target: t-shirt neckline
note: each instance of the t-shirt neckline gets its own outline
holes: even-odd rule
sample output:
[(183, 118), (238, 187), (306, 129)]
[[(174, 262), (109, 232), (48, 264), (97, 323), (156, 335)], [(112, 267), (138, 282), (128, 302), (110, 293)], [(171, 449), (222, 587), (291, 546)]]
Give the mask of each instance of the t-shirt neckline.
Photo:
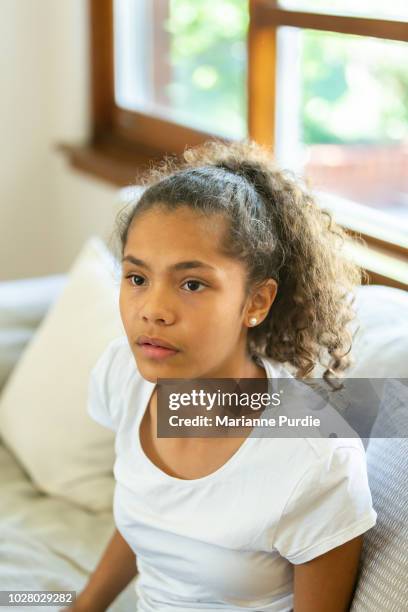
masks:
[[(257, 428), (253, 427), (252, 431), (245, 439), (232, 456), (221, 466), (216, 470), (205, 476), (193, 479), (185, 479), (176, 477), (166, 473), (153, 463), (145, 453), (142, 446), (140, 438), (140, 426), (147, 409), (148, 405), (158, 383), (149, 383), (143, 399), (143, 404), (144, 408), (135, 420), (132, 436), (132, 448), (140, 457), (152, 474), (164, 481), (168, 483), (178, 484), (182, 486), (192, 486), (206, 483), (216, 479), (222, 474), (232, 469), (239, 459), (252, 444), (258, 439), (252, 435)], [(275, 376), (271, 366), (265, 358), (261, 354), (256, 354), (257, 362), (264, 367), (267, 376), (269, 393), (273, 393), (273, 380)]]

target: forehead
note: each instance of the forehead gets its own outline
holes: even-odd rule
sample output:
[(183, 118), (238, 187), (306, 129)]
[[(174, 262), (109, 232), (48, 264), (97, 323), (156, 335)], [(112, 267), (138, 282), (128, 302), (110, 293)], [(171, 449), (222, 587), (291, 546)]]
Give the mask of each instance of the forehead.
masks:
[(201, 214), (184, 205), (174, 210), (163, 209), (157, 206), (136, 217), (132, 222), (128, 233), (125, 251), (135, 248), (157, 251), (161, 246), (165, 246), (167, 251), (172, 250), (188, 250), (192, 252), (211, 252), (215, 256), (225, 236), (227, 229), (227, 220), (220, 214), (214, 214), (209, 216)]

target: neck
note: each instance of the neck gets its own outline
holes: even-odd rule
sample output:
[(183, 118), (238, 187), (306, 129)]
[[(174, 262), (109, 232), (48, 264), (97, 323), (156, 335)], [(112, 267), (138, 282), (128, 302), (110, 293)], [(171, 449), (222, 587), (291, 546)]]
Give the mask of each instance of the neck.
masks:
[(237, 353), (221, 364), (219, 364), (216, 368), (209, 370), (199, 378), (215, 378), (229, 378), (237, 380), (241, 378), (267, 378), (267, 377), (264, 367), (256, 362), (253, 357), (247, 354), (241, 355)]
[[(252, 356), (246, 355), (241, 372), (239, 376), (236, 375), (232, 376), (220, 375), (214, 378), (233, 378), (237, 380), (241, 378), (249, 378), (267, 379), (267, 374), (265, 368), (257, 363)], [(149, 403), (148, 409), (151, 421), (152, 431), (157, 431), (157, 385), (155, 387)], [(207, 377), (211, 379), (211, 376)]]

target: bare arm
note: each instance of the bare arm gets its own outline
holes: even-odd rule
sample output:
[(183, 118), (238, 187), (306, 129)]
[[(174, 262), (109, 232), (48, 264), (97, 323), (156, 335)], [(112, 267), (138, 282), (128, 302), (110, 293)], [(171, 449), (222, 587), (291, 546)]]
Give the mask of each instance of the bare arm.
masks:
[(63, 608), (70, 612), (105, 612), (109, 606), (114, 600), (137, 574), (136, 558), (134, 553), (117, 529), (115, 529), (114, 533), (107, 546), (95, 570), (91, 575), (89, 580), (84, 589), (78, 596), (74, 605), (69, 608)]
[(361, 535), (308, 562), (294, 566), (294, 612), (345, 612), (349, 610), (356, 580), (363, 539)]

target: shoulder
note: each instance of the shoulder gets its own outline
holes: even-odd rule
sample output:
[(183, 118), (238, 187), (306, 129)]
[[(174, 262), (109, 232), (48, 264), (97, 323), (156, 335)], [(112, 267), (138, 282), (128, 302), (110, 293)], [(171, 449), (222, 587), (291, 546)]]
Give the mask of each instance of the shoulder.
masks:
[(303, 563), (330, 550), (363, 533), (375, 525), (377, 516), (373, 506), (368, 480), (364, 447), (358, 439), (305, 439), (304, 442), (313, 453), (297, 478), (292, 484), (291, 491), (286, 500), (274, 536), (274, 547), (293, 564)]
[(358, 472), (366, 476), (367, 468), (365, 449), (360, 439), (356, 438), (334, 438), (314, 437), (310, 438), (304, 437), (282, 437), (278, 436), (270, 438), (266, 437), (258, 460), (268, 462), (272, 456), (275, 465), (285, 473), (285, 489), (288, 495), (300, 489), (305, 493), (311, 492), (313, 488), (309, 485), (313, 482), (319, 482), (321, 486), (333, 477), (342, 478), (341, 474), (346, 475), (353, 471)]
[(328, 438), (322, 437), (320, 438), (304, 438), (304, 442), (309, 446), (318, 462), (332, 457), (335, 455), (348, 453), (354, 455), (356, 454), (365, 459), (365, 451), (364, 446), (360, 438)]
[(116, 431), (120, 418), (120, 412), (125, 408), (126, 402), (124, 396), (129, 388), (131, 379), (138, 382), (139, 378), (137, 367), (126, 336), (119, 336), (110, 341), (100, 354), (91, 371), (89, 386), (88, 405), (88, 412), (98, 422)]
[(102, 351), (98, 359), (98, 363), (101, 362), (108, 364), (111, 363), (118, 354), (123, 353), (125, 347), (129, 347), (127, 338), (124, 334), (120, 336), (116, 337), (109, 342)]
[(131, 389), (137, 396), (144, 391), (146, 385), (151, 385), (141, 375), (127, 338), (126, 336), (121, 336), (112, 340), (106, 347), (100, 357), (96, 367), (98, 377), (104, 385), (106, 393), (109, 397), (112, 404), (115, 404), (115, 409), (126, 403), (125, 397)]
[[(100, 354), (92, 370), (93, 374), (106, 383), (111, 382), (123, 375), (124, 371), (131, 365), (133, 358), (128, 342), (127, 337), (122, 335), (113, 339), (108, 343)], [(133, 368), (135, 365), (133, 362)]]
[(255, 354), (255, 358), (259, 364), (264, 366), (268, 377), (271, 378), (294, 378), (293, 374), (290, 369), (290, 365), (281, 363), (271, 358), (260, 353)]
[(298, 470), (297, 477), (292, 480), (292, 489), (287, 501), (287, 507), (293, 504), (299, 508), (304, 504), (315, 503), (328, 497), (336, 498), (340, 504), (351, 496), (358, 498), (362, 496), (371, 502), (368, 481), (366, 456), (364, 447), (360, 439), (339, 438), (335, 439), (329, 438), (303, 438), (298, 440), (300, 453), (303, 458), (302, 469)]
[(306, 494), (312, 493), (313, 489), (312, 483), (319, 483), (319, 487), (330, 486), (332, 480), (346, 478), (353, 472), (359, 472), (365, 479), (367, 475), (367, 466), (365, 449), (361, 439), (357, 438), (300, 437), (289, 439), (283, 439), (290, 449), (290, 458), (294, 468), (291, 479), (292, 491), (301, 490)]

